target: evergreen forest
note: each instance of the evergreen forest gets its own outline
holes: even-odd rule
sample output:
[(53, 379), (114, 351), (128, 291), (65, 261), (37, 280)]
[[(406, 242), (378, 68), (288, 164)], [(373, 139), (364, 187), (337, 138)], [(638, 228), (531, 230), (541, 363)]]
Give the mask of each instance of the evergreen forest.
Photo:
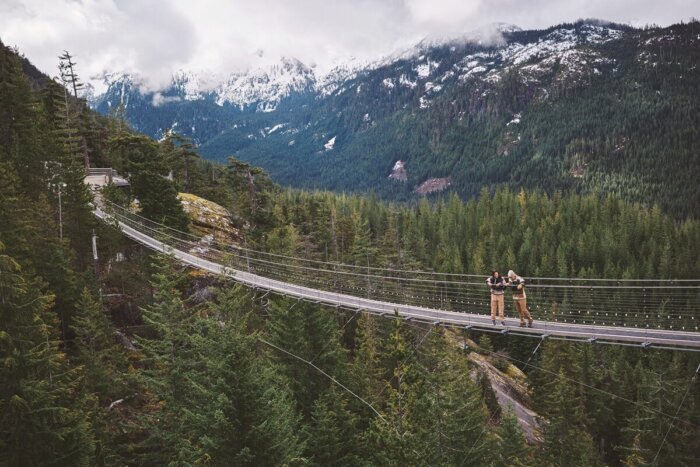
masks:
[[(388, 203), (376, 197), (286, 189), (274, 184), (264, 171), (232, 157), (224, 164), (202, 160), (192, 142), (172, 132), (160, 142), (135, 132), (121, 119), (96, 115), (79, 96), (80, 80), (70, 53), (60, 56), (60, 82), (42, 76), (15, 50), (0, 46), (0, 466), (116, 466), (203, 465), (278, 466), (433, 465), (456, 466), (697, 466), (700, 462), (700, 386), (696, 378), (700, 360), (695, 352), (592, 344), (470, 332), (340, 310), (268, 294), (193, 270), (135, 244), (93, 215), (94, 195), (83, 182), (87, 167), (111, 167), (129, 177), (129, 191), (109, 185), (101, 196), (128, 207), (137, 199), (141, 215), (179, 230), (196, 229), (177, 193), (189, 193), (227, 208), (239, 242), (255, 249), (297, 257), (379, 267), (488, 275), (492, 268), (512, 268), (527, 277), (694, 279), (700, 277), (700, 221), (693, 217), (681, 218), (660, 199), (659, 205), (641, 204), (612, 193), (545, 192), (526, 186), (479, 187), (478, 195), (465, 201), (455, 195), (408, 204)], [(513, 409), (500, 404), (489, 378), (504, 374), (520, 392), (511, 394), (536, 414), (537, 430), (524, 429)]]

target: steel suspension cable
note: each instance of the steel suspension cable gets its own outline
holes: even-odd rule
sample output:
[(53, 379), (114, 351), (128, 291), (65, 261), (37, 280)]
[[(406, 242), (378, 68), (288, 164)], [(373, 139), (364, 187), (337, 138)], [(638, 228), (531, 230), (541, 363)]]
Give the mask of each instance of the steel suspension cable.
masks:
[[(699, 283), (700, 279), (658, 279), (654, 278), (644, 279), (637, 279), (615, 278), (608, 279), (602, 278), (583, 278), (573, 277), (569, 278), (561, 277), (547, 277), (529, 276), (530, 280), (574, 281), (575, 282), (585, 281), (596, 282), (658, 282), (662, 281), (671, 283), (684, 282), (692, 282)], [(396, 272), (408, 272), (451, 277), (460, 277), (481, 278), (485, 275), (474, 274), (452, 273), (448, 273), (429, 271), (416, 271), (400, 269), (384, 268), (373, 266), (367, 267), (367, 266), (344, 264), (341, 266), (363, 270), (378, 270)], [(334, 265), (342, 265), (339, 263), (309, 259), (284, 255), (246, 248), (230, 243), (225, 243), (218, 240), (212, 239), (212, 243), (218, 244), (241, 251), (289, 259), (298, 261), (300, 260), (319, 264)], [(165, 229), (190, 238), (196, 241), (200, 241), (201, 237), (174, 228), (151, 220), (107, 200), (103, 200), (111, 207), (123, 211), (125, 216), (132, 216), (154, 225), (161, 229)], [(578, 287), (587, 288), (591, 287), (612, 288), (618, 287), (614, 285), (602, 286), (590, 286), (558, 285), (555, 287)], [(653, 286), (653, 288), (686, 287), (684, 286), (670, 286)], [(643, 286), (633, 286), (637, 288), (651, 288)], [(531, 284), (530, 287), (535, 287), (535, 284)]]
[[(660, 323), (675, 319), (695, 320), (694, 311), (690, 304), (698, 302), (692, 286), (581, 286), (550, 284), (532, 284), (527, 286), (545, 292), (544, 296), (530, 301), (532, 307), (539, 309), (542, 303), (546, 315), (548, 302), (557, 303), (559, 316), (563, 317), (563, 321), (592, 321), (594, 325), (598, 321), (618, 323), (638, 327), (634, 320), (641, 314), (647, 324), (658, 319)], [(355, 277), (360, 281), (372, 279), (376, 284), (371, 290), (358, 285), (348, 288), (361, 291), (371, 296), (406, 302), (411, 297), (410, 303), (423, 303), (439, 309), (453, 309), (453, 305), (468, 304), (486, 306), (484, 293), (465, 286), (476, 285), (483, 288), (482, 282), (462, 282), (451, 280), (437, 280), (443, 274), (418, 271), (394, 271), (419, 277), (404, 277), (397, 275), (368, 274), (365, 267), (332, 263), (334, 269), (322, 269), (302, 265), (320, 263), (300, 258), (285, 257), (301, 264), (282, 263), (254, 257), (250, 258), (253, 253), (268, 257), (266, 253), (246, 249), (246, 263), (265, 267), (269, 275), (274, 275), (287, 282), (293, 278), (302, 284), (312, 282), (334, 290), (344, 291), (348, 287), (338, 281), (338, 276)], [(155, 238), (170, 237), (170, 245), (174, 243), (185, 251), (208, 250), (194, 252), (199, 256), (205, 256), (220, 261), (232, 253), (227, 251), (217, 250), (206, 244), (182, 239), (145, 225), (119, 213), (115, 216), (138, 229), (149, 229)], [(662, 290), (669, 291), (679, 289), (676, 297), (665, 295), (646, 295), (647, 291)], [(627, 289), (641, 290), (643, 297), (625, 297), (620, 294)], [(595, 295), (589, 296), (578, 296), (575, 292), (577, 288)], [(290, 273), (289, 268), (305, 272), (298, 275)], [(667, 312), (659, 309), (673, 305), (673, 311)], [(430, 275), (432, 279), (421, 278), (420, 275)], [(373, 267), (372, 271), (387, 270)], [(157, 223), (149, 222), (159, 227), (165, 227)], [(682, 322), (677, 327), (686, 328)], [(322, 277), (328, 277), (325, 285)], [(190, 234), (189, 238), (199, 238)], [(361, 272), (351, 272), (353, 268)], [(555, 322), (560, 320), (553, 315)]]
[(691, 388), (695, 381), (697, 376), (700, 371), (700, 364), (698, 364), (695, 372), (678, 406), (676, 411), (664, 436), (656, 452), (655, 456), (651, 465), (651, 467), (655, 466), (658, 458), (670, 432), (686, 399)]

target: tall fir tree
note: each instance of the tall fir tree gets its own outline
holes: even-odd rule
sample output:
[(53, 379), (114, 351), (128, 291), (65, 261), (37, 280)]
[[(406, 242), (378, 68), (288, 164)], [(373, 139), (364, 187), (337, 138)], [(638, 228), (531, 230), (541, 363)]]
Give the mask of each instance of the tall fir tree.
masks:
[(353, 413), (341, 390), (335, 386), (331, 386), (328, 390), (315, 401), (307, 434), (307, 456), (314, 465), (320, 466), (333, 465), (350, 467), (361, 463), (366, 451), (358, 426), (357, 415)]
[(535, 464), (529, 448), (525, 441), (522, 430), (518, 423), (517, 417), (512, 410), (506, 410), (504, 415), (501, 418), (501, 422), (499, 427), (497, 444), (495, 449), (496, 457), (494, 464), (499, 467), (524, 467)]
[(545, 465), (558, 466), (564, 465), (579, 466), (591, 466), (599, 463), (591, 437), (585, 426), (582, 400), (565, 376), (564, 371), (560, 370), (549, 389), (545, 399), (545, 410), (543, 424), (544, 443), (541, 455)]
[(78, 369), (70, 367), (65, 356), (59, 349), (57, 320), (51, 311), (53, 296), (43, 291), (44, 286), (38, 279), (24, 273), (18, 263), (4, 252), (4, 246), (0, 243), (0, 335), (0, 358), (4, 363), (0, 369), (0, 463), (9, 466), (42, 465), (90, 465), (95, 447), (91, 426), (85, 412), (87, 405), (77, 389), (80, 381)]
[[(311, 362), (327, 373), (337, 378), (344, 379), (346, 355), (340, 345), (337, 321), (334, 314), (323, 308), (298, 301), (283, 299), (271, 301), (270, 312), (271, 316), (268, 325), (271, 341), (279, 347)], [(300, 411), (306, 419), (310, 416), (315, 400), (329, 388), (330, 381), (311, 366), (278, 352), (275, 357), (293, 392)]]
[(411, 388), (414, 407), (410, 414), (411, 424), (415, 433), (415, 448), (422, 455), (421, 461), (430, 465), (464, 465), (477, 466), (487, 464), (493, 450), (493, 436), (487, 423), (488, 413), (478, 386), (471, 378), (467, 360), (454, 343), (449, 342), (444, 329), (431, 329), (418, 355), (421, 370)]

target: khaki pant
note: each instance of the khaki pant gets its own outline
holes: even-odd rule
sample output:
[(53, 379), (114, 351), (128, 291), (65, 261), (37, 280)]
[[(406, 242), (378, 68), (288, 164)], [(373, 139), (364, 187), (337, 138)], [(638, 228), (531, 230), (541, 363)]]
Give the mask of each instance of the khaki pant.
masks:
[(495, 321), (497, 311), (501, 321), (504, 321), (504, 307), (505, 309), (504, 300), (504, 294), (491, 294), (491, 319)]
[(517, 298), (517, 296), (514, 296), (513, 299), (515, 310), (517, 311), (521, 323), (525, 323), (526, 318), (530, 323), (532, 320), (531, 316), (527, 308), (526, 298)]

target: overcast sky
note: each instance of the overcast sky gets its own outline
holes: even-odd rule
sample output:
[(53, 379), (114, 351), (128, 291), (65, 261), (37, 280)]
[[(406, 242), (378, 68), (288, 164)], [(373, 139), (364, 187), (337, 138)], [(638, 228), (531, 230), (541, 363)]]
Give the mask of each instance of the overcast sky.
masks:
[(148, 79), (151, 88), (166, 85), (173, 71), (178, 69), (209, 70), (215, 73), (224, 74), (263, 65), (284, 56), (295, 57), (324, 73), (336, 63), (352, 58), (371, 60), (413, 44), (427, 36), (448, 36), (471, 31), (495, 22), (513, 23), (525, 29), (540, 28), (581, 18), (597, 18), (639, 26), (647, 24), (665, 25), (700, 17), (700, 0), (0, 0), (0, 38), (6, 45), (15, 46), (43, 71), (51, 75), (56, 75), (57, 56), (66, 49), (76, 57), (79, 74), (85, 79), (98, 76), (105, 71), (126, 71), (139, 73)]

